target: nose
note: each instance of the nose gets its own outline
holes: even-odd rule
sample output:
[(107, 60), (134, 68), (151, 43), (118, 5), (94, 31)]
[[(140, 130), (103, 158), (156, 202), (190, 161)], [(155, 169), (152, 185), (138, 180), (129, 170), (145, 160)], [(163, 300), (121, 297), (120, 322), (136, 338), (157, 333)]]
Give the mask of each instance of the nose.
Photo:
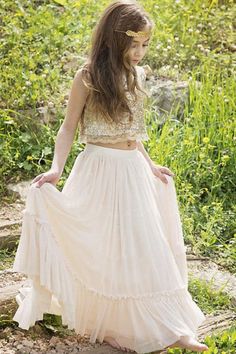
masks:
[(141, 47), (137, 47), (135, 53), (135, 58), (140, 59), (142, 58), (144, 50), (142, 49), (145, 49)]

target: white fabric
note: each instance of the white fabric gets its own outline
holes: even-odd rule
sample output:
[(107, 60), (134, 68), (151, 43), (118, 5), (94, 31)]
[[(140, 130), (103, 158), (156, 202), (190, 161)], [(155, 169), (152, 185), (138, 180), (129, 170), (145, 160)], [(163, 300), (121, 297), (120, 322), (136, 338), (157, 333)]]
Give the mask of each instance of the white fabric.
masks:
[(63, 323), (81, 335), (89, 334), (92, 344), (97, 340), (101, 343), (105, 336), (113, 336), (120, 345), (128, 347), (141, 354), (164, 348), (177, 340), (182, 336), (196, 336), (197, 327), (205, 320), (204, 314), (193, 300), (188, 290), (188, 283), (186, 253), (173, 178), (169, 176), (167, 185), (154, 175), (140, 150), (122, 150), (87, 144), (84, 150), (78, 156), (62, 191), (47, 182), (40, 189), (32, 185), (29, 190), (23, 217), (22, 232), (13, 267), (15, 271), (26, 273), (31, 281), (31, 286), (21, 289), (17, 299), (19, 306), (13, 319), (18, 322), (20, 327), (26, 329), (35, 324), (36, 320), (42, 319), (45, 312), (61, 314)]

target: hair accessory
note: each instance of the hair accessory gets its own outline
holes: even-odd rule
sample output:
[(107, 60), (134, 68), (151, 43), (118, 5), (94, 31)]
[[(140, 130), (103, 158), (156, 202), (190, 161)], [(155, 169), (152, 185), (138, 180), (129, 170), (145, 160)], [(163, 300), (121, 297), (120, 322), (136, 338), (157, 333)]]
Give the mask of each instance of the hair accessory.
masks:
[(140, 31), (136, 32), (129, 30), (125, 31), (115, 30), (113, 30), (119, 32), (124, 33), (128, 36), (133, 37), (145, 37), (151, 34), (150, 30), (149, 32), (147, 31)]

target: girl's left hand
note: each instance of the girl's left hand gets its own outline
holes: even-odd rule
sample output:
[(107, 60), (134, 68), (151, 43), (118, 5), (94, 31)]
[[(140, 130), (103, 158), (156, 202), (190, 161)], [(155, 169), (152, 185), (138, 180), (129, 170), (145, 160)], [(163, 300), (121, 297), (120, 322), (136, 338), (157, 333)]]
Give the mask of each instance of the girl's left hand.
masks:
[(162, 182), (167, 184), (168, 182), (167, 178), (165, 177), (165, 173), (166, 174), (173, 177), (174, 175), (174, 173), (168, 168), (164, 166), (156, 165), (156, 164), (152, 162), (150, 165), (152, 171), (155, 176), (161, 179)]

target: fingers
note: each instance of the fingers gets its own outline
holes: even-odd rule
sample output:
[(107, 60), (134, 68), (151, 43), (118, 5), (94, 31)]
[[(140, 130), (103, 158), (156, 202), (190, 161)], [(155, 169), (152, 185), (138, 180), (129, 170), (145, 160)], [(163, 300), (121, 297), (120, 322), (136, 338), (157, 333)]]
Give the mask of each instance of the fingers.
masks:
[(166, 174), (170, 176), (174, 176), (174, 174), (170, 169), (166, 167), (162, 167), (161, 170), (161, 172)]
[(41, 175), (36, 176), (31, 183), (31, 184), (35, 183), (35, 187), (39, 188), (39, 187), (43, 186), (41, 185), (47, 181), (46, 178), (47, 177), (43, 174), (39, 174)]
[(164, 174), (162, 173), (157, 173), (156, 176), (161, 179), (162, 182), (166, 184), (168, 183), (168, 181)]
[(41, 174), (37, 176), (32, 180), (31, 184), (36, 182), (41, 178), (42, 174)]
[(41, 187), (43, 183), (44, 184), (46, 181), (47, 183), (47, 178), (44, 174), (36, 184), (36, 187)]
[(35, 183), (35, 187), (40, 187), (45, 183), (47, 182), (53, 184), (55, 187), (60, 177), (58, 173), (51, 171), (47, 171), (49, 172), (42, 173), (37, 176), (32, 180), (31, 184)]

